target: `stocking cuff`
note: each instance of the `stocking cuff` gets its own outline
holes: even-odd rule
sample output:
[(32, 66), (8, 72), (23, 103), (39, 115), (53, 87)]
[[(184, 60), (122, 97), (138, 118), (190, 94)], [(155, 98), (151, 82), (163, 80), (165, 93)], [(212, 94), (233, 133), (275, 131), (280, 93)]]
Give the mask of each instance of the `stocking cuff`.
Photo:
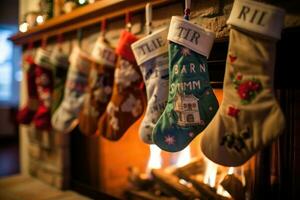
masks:
[(258, 34), (276, 39), (280, 39), (281, 35), (281, 31), (284, 23), (284, 18), (285, 12), (283, 9), (263, 3), (247, 0), (235, 0), (233, 6), (230, 16), (227, 22), (227, 24), (231, 25), (238, 28), (251, 32), (257, 33)]
[(139, 39), (136, 36), (129, 32), (124, 30), (125, 31), (122, 31), (118, 45), (116, 49), (116, 54), (117, 54), (127, 60), (131, 62), (135, 62), (135, 59), (131, 48), (130, 45)]
[(71, 64), (70, 70), (73, 71), (77, 71), (83, 74), (88, 74), (92, 61), (89, 56), (78, 47), (76, 46), (73, 50), (70, 57), (69, 56), (70, 66)]
[(68, 55), (63, 52), (61, 48), (55, 48), (52, 53), (51, 56), (50, 60), (53, 65), (58, 66), (64, 68), (68, 68), (69, 64), (69, 63), (68, 59), (69, 61)]
[(132, 44), (131, 47), (132, 49), (138, 65), (140, 65), (145, 62), (153, 58), (163, 54), (167, 52), (168, 50), (168, 44), (167, 40), (168, 28), (166, 27), (161, 29), (160, 29), (155, 32)]
[(112, 48), (107, 44), (105, 42), (103, 37), (99, 37), (97, 40), (95, 45), (92, 51), (91, 56), (94, 59), (100, 64), (107, 65), (105, 66), (113, 67), (115, 66), (116, 58), (115, 52), (113, 48)]
[(48, 51), (42, 48), (39, 48), (37, 51), (34, 61), (36, 64), (44, 68), (50, 69), (51, 71), (52, 67), (50, 60), (50, 56), (52, 54)]
[(177, 16), (173, 16), (171, 20), (168, 36), (168, 40), (177, 43), (186, 47), (208, 58), (213, 44), (215, 35), (213, 32), (206, 30), (198, 25), (194, 24), (189, 21)]

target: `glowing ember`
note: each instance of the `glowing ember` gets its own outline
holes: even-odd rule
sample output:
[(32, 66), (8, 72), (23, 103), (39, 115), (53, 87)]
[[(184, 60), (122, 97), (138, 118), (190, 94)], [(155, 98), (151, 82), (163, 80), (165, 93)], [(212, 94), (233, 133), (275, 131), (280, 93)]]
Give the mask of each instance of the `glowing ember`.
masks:
[(181, 167), (189, 163), (191, 160), (190, 146), (187, 146), (187, 147), (178, 153), (177, 162), (176, 160), (175, 166), (177, 167)]
[(243, 185), (244, 187), (246, 184), (246, 179), (244, 173), (244, 166), (240, 166), (242, 167), (235, 168), (235, 170), (234, 174), (239, 178)]
[(179, 179), (179, 183), (186, 186), (190, 188), (192, 187), (192, 184), (188, 182), (183, 179)]
[(148, 174), (152, 173), (151, 172), (151, 169), (157, 169), (161, 168), (161, 161), (162, 163), (161, 154), (161, 149), (155, 145), (149, 145), (150, 147), (150, 157), (147, 165), (146, 172)]
[(234, 167), (230, 167), (228, 170), (227, 174), (232, 175), (230, 174), (234, 174), (235, 167), (234, 169)]
[(217, 188), (217, 194), (221, 195), (222, 196), (230, 198), (232, 196), (225, 190), (224, 189), (224, 188), (219, 184)]
[(210, 187), (214, 187), (215, 185), (216, 177), (218, 166), (218, 165), (207, 159), (205, 159), (206, 163), (206, 167), (203, 180), (204, 183), (209, 185)]
[(244, 172), (244, 168), (242, 165), (241, 170), (241, 174), (242, 180), (241, 180), (244, 187), (246, 184), (246, 178)]
[[(218, 184), (217, 189), (217, 194), (222, 195), (222, 196), (230, 198), (231, 196), (222, 186), (221, 184)], [(227, 172), (228, 175), (230, 175), (234, 174), (235, 170), (236, 171), (234, 167), (229, 167), (228, 171)], [(224, 174), (222, 180), (221, 178), (220, 183), (224, 178), (226, 175), (227, 174)]]

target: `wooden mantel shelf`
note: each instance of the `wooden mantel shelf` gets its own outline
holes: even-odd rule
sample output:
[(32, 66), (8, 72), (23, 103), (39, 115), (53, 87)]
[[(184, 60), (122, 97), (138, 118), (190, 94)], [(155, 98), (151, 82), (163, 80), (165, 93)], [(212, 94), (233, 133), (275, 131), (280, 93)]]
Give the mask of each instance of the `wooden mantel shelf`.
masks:
[(151, 2), (153, 7), (169, 4), (177, 0), (99, 0), (92, 4), (87, 5), (77, 9), (67, 14), (62, 15), (51, 19), (42, 24), (32, 28), (27, 31), (28, 32), (22, 33), (20, 32), (8, 38), (16, 44), (21, 45), (25, 44), (29, 42), (34, 42), (46, 38), (52, 37), (59, 34), (74, 31), (83, 27), (89, 26), (94, 24), (99, 23), (104, 19), (109, 19), (121, 16), (127, 12), (131, 12), (133, 13), (141, 10), (145, 8), (146, 3)]

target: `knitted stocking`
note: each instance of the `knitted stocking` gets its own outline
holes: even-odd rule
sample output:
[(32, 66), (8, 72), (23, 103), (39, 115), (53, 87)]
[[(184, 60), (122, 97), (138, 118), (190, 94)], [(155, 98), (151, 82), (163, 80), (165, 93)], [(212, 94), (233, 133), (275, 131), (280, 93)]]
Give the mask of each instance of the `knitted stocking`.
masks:
[(139, 130), (139, 134), (142, 141), (149, 144), (153, 143), (152, 138), (152, 131), (158, 119), (164, 110), (167, 102), (168, 90), (168, 80), (169, 76), (168, 71), (168, 53), (167, 55), (168, 46), (167, 37), (168, 29), (164, 28), (155, 32), (140, 40), (131, 45), (136, 59), (142, 73), (146, 88), (148, 103), (145, 115), (140, 126)]
[(32, 56), (33, 55), (25, 55), (23, 62), (24, 66), (23, 67), (24, 74), (25, 74), (28, 97), (27, 103), (20, 109), (17, 115), (17, 121), (22, 124), (30, 124), (37, 109), (38, 105), (38, 100), (36, 87), (35, 80), (35, 69), (36, 65), (34, 64), (34, 60)]
[(120, 139), (129, 127), (142, 115), (145, 105), (145, 100), (143, 91), (139, 88), (142, 82), (142, 77), (139, 69), (135, 61), (130, 45), (138, 39), (131, 32), (123, 31), (121, 34), (120, 40), (116, 50), (118, 57), (116, 68), (114, 76), (114, 80), (113, 91), (111, 99), (107, 106), (106, 111), (102, 116), (99, 121), (98, 126), (98, 131), (106, 138), (110, 140), (116, 140)]
[(95, 134), (97, 129), (97, 125), (99, 118), (104, 112), (109, 101), (111, 97), (114, 77), (114, 73), (115, 61), (116, 57), (114, 51), (105, 41), (103, 37), (100, 37), (97, 41), (96, 45), (92, 51), (92, 57), (96, 62), (93, 63), (89, 76), (88, 85), (88, 90), (87, 95), (85, 95), (83, 107), (79, 115), (79, 126), (82, 133), (86, 135), (90, 136)]
[(278, 137), (283, 130), (284, 126), (284, 117), (278, 104), (275, 99), (273, 89), (273, 76), (275, 56), (276, 38), (279, 40), (284, 17), (284, 11), (278, 8), (261, 3), (245, 0), (235, 0), (230, 17), (227, 23), (231, 25), (229, 47), (224, 82), (224, 95), (222, 103), (218, 112), (210, 124), (204, 132), (201, 143), (201, 148), (204, 154), (215, 163), (228, 166), (237, 166), (242, 164), (248, 160), (252, 155)]
[(153, 142), (165, 151), (175, 152), (184, 149), (209, 123), (215, 114), (218, 108), (218, 103), (209, 82), (209, 76), (208, 72), (207, 59), (213, 43), (214, 37), (213, 33), (206, 31), (200, 27), (186, 20), (179, 17), (172, 17), (168, 37), (170, 41), (169, 50), (169, 88), (168, 101), (165, 109), (158, 121), (153, 131)]
[(63, 100), (58, 109), (56, 110), (51, 119), (52, 125), (56, 130), (62, 132), (67, 133), (71, 132), (78, 123), (77, 117), (82, 106), (85, 92), (86, 91), (88, 75), (92, 61), (79, 47), (75, 47), (72, 52), (70, 58), (70, 66), (68, 71)]
[(51, 112), (54, 113), (62, 101), (64, 94), (64, 90), (67, 73), (69, 65), (68, 56), (66, 53), (64, 53), (60, 47), (55, 47), (51, 55), (51, 62), (53, 66), (54, 74), (54, 86), (52, 98), (53, 99), (52, 104)]
[(39, 105), (37, 111), (34, 116), (33, 120), (36, 128), (38, 129), (47, 130), (51, 129), (51, 120), (50, 122), (51, 116), (51, 97), (53, 90), (53, 71), (52, 66), (50, 62), (50, 52), (44, 49), (40, 48), (37, 51), (35, 59), (36, 66), (35, 71), (35, 83), (36, 83), (39, 102)]

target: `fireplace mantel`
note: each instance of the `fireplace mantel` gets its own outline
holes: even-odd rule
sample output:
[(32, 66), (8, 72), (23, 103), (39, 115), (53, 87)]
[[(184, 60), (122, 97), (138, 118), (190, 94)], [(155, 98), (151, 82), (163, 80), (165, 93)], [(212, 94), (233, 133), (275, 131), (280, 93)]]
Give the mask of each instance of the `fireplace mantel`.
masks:
[(144, 10), (147, 3), (151, 2), (153, 7), (157, 7), (170, 4), (175, 2), (179, 0), (111, 0), (107, 1), (101, 0), (88, 5), (78, 8), (71, 12), (51, 19), (40, 25), (34, 27), (30, 29), (24, 33), (19, 32), (9, 38), (13, 42), (18, 45), (23, 45), (29, 42), (34, 42), (40, 40), (44, 38), (49, 38), (59, 34), (75, 31), (81, 28), (93, 25), (99, 23), (104, 19), (111, 20), (109, 19), (121, 17), (127, 12), (136, 13)]
[[(18, 33), (10, 38), (15, 44), (24, 45), (30, 42), (36, 42), (36, 47), (43, 38), (53, 39), (57, 35), (63, 33), (70, 33), (63, 43), (64, 49), (68, 49), (71, 43), (75, 43), (76, 31), (83, 27), (86, 31), (82, 40), (82, 48), (89, 52), (99, 34), (100, 24), (103, 19), (107, 19), (110, 26), (107, 31), (107, 39), (113, 43), (119, 38), (120, 30), (124, 28), (123, 15), (128, 11), (133, 13), (136, 26), (143, 27), (144, 9), (146, 2), (152, 1), (155, 11), (153, 27), (165, 26), (172, 15), (181, 15), (184, 1), (176, 0), (100, 0), (95, 3), (75, 10), (71, 13), (54, 18), (39, 26), (35, 27), (24, 33)], [(88, 191), (87, 195), (96, 192), (80, 182), (76, 182), (75, 173), (85, 179), (87, 174), (95, 171), (84, 171), (72, 161), (74, 157), (78, 158), (84, 147), (81, 143), (76, 146), (72, 140), (76, 139), (76, 134), (64, 135), (56, 132), (46, 133), (39, 133), (30, 127), (21, 127), (20, 137), (21, 141), (21, 164), (24, 171), (58, 188), (66, 188), (70, 187), (78, 191)], [(299, 115), (295, 119), (299, 105), (299, 93), (296, 89), (298, 78), (296, 78), (299, 53), (291, 48), (298, 48), (300, 27), (288, 28), (283, 32), (282, 39), (278, 44), (277, 60), (275, 71), (275, 88), (280, 90), (279, 95), (289, 123), (287, 134), (282, 135), (280, 153), (280, 174), (282, 174), (280, 181), (280, 197), (294, 195), (297, 190), (292, 183), (299, 183), (299, 176), (294, 176), (300, 163), (293, 158), (299, 155), (298, 149), (294, 148), (299, 142), (295, 133), (299, 131)], [(232, 1), (210, 0), (212, 1), (192, 1), (195, 5), (193, 17), (196, 22), (216, 32), (217, 37), (208, 62), (210, 74), (210, 79), (214, 88), (222, 88), (228, 45), (228, 31), (226, 22)], [(97, 149), (93, 154), (83, 154), (84, 162), (80, 161), (77, 162), (89, 164), (87, 160), (91, 159), (90, 165), (97, 169), (108, 177), (109, 182), (114, 183), (113, 179), (122, 179), (115, 174), (114, 168), (121, 168), (118, 164), (112, 163), (111, 159), (113, 151), (119, 156), (122, 140), (113, 147), (106, 143), (101, 143), (101, 148), (105, 145), (107, 151)], [(120, 185), (109, 185), (104, 182), (105, 177), (101, 174), (91, 178), (100, 179), (99, 188), (105, 192), (117, 196)], [(142, 145), (138, 147), (134, 146), (131, 157), (136, 161), (135, 153), (146, 147)], [(95, 160), (93, 156), (107, 160), (108, 166)], [(137, 132), (132, 130), (131, 134), (124, 134), (131, 139), (139, 140), (133, 133)], [(261, 176), (260, 182), (269, 179), (269, 173), (265, 176)], [(55, 40), (48, 43), (49, 50), (54, 47)], [(129, 144), (123, 143), (123, 149), (131, 149)], [(22, 102), (26, 100), (23, 96)], [(126, 155), (130, 154), (126, 150)], [(264, 189), (271, 186), (267, 185)], [(74, 166), (78, 168), (77, 172)]]

